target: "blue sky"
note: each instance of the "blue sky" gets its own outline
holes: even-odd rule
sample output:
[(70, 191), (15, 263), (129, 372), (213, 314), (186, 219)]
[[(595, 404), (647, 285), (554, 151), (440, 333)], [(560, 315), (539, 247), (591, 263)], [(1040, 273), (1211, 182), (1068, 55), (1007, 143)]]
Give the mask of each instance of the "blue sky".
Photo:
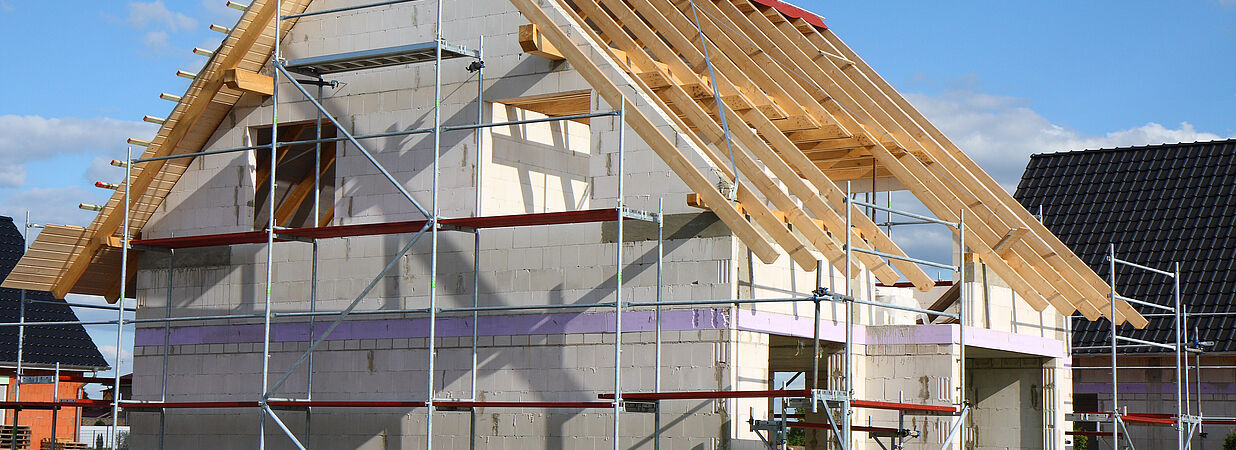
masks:
[[(1121, 1), (956, 2), (888, 1), (837, 2), (803, 0), (796, 3), (819, 14), (850, 45), (1005, 186), (1013, 188), (1029, 154), (1073, 149), (1215, 139), (1236, 135), (1236, 0), (1202, 0), (1183, 2)], [(109, 192), (92, 187), (95, 180), (118, 181), (124, 173), (105, 162), (123, 157), (125, 137), (150, 138), (156, 127), (140, 122), (142, 115), (166, 116), (173, 104), (157, 98), (160, 92), (182, 93), (189, 82), (173, 75), (177, 69), (197, 71), (205, 60), (189, 51), (195, 46), (215, 48), (223, 36), (206, 28), (211, 22), (231, 26), (241, 13), (224, 7), (223, 0), (131, 2), (0, 0), (0, 54), (6, 63), (0, 73), (0, 214), (20, 217), (30, 208), (34, 221), (86, 225), (94, 214), (75, 209), (78, 202), (103, 202)], [(114, 331), (94, 330), (107, 346), (113, 345)], [(97, 318), (100, 314), (83, 312), (83, 318)]]

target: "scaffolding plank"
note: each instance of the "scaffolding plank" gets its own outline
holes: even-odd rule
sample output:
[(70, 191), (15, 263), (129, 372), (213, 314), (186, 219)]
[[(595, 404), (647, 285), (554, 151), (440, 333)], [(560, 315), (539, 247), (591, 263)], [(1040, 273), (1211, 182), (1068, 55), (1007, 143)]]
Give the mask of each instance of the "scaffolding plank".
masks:
[[(629, 393), (623, 393), (623, 400), (669, 400), (702, 399), (745, 398), (811, 397), (811, 390), (752, 390), (748, 391), (684, 391)], [(852, 407), (859, 408), (925, 412), (957, 413), (959, 409), (950, 405), (932, 405), (908, 403), (865, 400), (851, 400)], [(602, 399), (613, 399), (613, 394), (608, 393), (597, 396)]]
[(442, 60), (467, 57), (478, 57), (478, 52), (459, 46), (435, 42), (425, 42), (397, 46), (310, 57), (287, 61), (284, 67), (290, 71), (313, 76), (425, 62), (435, 60), (435, 51), (440, 45)]
[[(246, 408), (256, 408), (261, 406), (258, 401), (210, 401), (188, 402), (122, 402), (119, 404), (125, 409), (137, 410), (152, 409), (223, 409)], [(102, 402), (106, 405), (110, 405), (112, 402)]]
[(110, 401), (96, 400), (76, 400), (74, 401), (63, 401), (59, 402), (41, 401), (0, 401), (0, 410), (34, 409), (43, 410), (51, 410), (63, 408), (94, 407), (104, 407), (112, 405)]
[[(620, 217), (619, 211), (613, 208), (572, 211), (442, 219), (439, 224), (478, 229), (588, 223), (615, 221)], [(317, 239), (373, 235), (402, 234), (417, 232), (425, 226), (426, 220), (409, 221), (286, 229), (279, 230), (277, 235)], [(267, 242), (267, 233), (263, 231), (244, 232), (133, 240), (132, 245), (175, 249), (262, 243)], [(276, 237), (276, 241), (287, 241)]]
[(917, 404), (909, 403), (862, 400), (851, 400), (851, 406), (858, 408), (876, 409), (901, 411), (930, 412), (955, 413), (959, 411), (955, 406)]
[(292, 407), (313, 407), (336, 408), (418, 408), (426, 406), (426, 402), (422, 401), (332, 401), (310, 400), (270, 400), (266, 403), (273, 407), (279, 407), (283, 408)]
[[(629, 393), (622, 393), (623, 400), (669, 400), (702, 399), (747, 398), (811, 397), (810, 390), (748, 390), (746, 391), (685, 391)], [(602, 399), (613, 399), (614, 395), (610, 393), (597, 395)]]
[(553, 402), (531, 401), (452, 401), (450, 402), (434, 402), (435, 407), (450, 408), (526, 408), (567, 409), (590, 409), (594, 408), (605, 409), (612, 409), (614, 405), (610, 402)]

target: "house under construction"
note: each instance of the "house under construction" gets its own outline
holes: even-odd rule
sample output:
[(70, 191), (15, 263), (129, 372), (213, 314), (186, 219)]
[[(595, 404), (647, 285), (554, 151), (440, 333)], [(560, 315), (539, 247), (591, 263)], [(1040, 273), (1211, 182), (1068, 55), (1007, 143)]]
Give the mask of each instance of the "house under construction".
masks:
[[(114, 404), (129, 411), (133, 445), (144, 448), (487, 448), (767, 448), (781, 445), (791, 429), (805, 429), (808, 448), (1066, 448), (1072, 438), (1068, 315), (1144, 328), (1148, 321), (962, 152), (831, 31), (820, 17), (777, 0), (317, 0), (254, 0), (243, 12), (217, 49), (194, 49), (208, 59), (183, 95), (163, 94), (177, 103), (153, 139), (131, 138), (140, 151), (122, 161), (127, 177), (89, 227), (47, 226), (2, 286), (103, 296), (137, 306), (133, 395)], [(896, 225), (941, 227), (952, 237), (952, 260), (930, 261), (908, 256), (888, 232)], [(889, 191), (910, 191), (931, 214), (913, 214), (874, 200)]]

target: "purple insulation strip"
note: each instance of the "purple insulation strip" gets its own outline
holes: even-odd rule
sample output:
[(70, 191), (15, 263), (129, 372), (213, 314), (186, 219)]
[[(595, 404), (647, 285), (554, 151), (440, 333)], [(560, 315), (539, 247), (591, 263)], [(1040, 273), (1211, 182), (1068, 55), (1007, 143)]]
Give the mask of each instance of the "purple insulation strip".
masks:
[[(1157, 394), (1174, 396), (1176, 392), (1176, 384), (1169, 382), (1162, 383), (1119, 383), (1119, 391), (1120, 395), (1129, 394)], [(1074, 393), (1085, 394), (1111, 394), (1111, 383), (1074, 383), (1073, 389)], [(1236, 383), (1213, 383), (1201, 382), (1201, 394), (1236, 394)], [(1190, 392), (1196, 395), (1198, 388), (1191, 382)]]
[[(859, 325), (853, 327), (854, 343), (864, 345), (893, 345), (950, 344), (959, 342), (958, 329), (955, 325), (935, 324), (931, 325), (912, 325), (867, 327)], [(1066, 356), (1064, 342), (1041, 337), (975, 328), (966, 328), (966, 347), (978, 347), (1055, 358)], [(735, 311), (736, 328), (741, 330), (811, 339), (813, 333), (811, 317), (802, 315), (796, 316), (747, 310)], [(845, 323), (822, 320), (820, 327), (820, 338), (825, 341), (845, 342)]]
[[(739, 330), (778, 335), (810, 338), (813, 333), (811, 318), (741, 309), (732, 312), (728, 309), (701, 308), (665, 310), (662, 314), (662, 330), (673, 331), (735, 328)], [(600, 313), (513, 314), (479, 317), (479, 336), (552, 334), (612, 333), (614, 329), (614, 312)], [(854, 342), (858, 344), (884, 345), (949, 344), (958, 342), (957, 326), (937, 324), (875, 327), (854, 326)], [(331, 341), (369, 339), (427, 338), (429, 318), (406, 319), (349, 320), (341, 323), (326, 339)], [(1065, 355), (1063, 342), (1045, 338), (990, 330), (968, 328), (966, 346), (1057, 358)], [(178, 345), (262, 342), (262, 325), (208, 325), (175, 327), (171, 329), (170, 344)], [(272, 342), (302, 342), (310, 339), (308, 322), (272, 324)], [(463, 337), (472, 335), (472, 318), (438, 318), (438, 337)], [(654, 331), (654, 311), (632, 311), (623, 314), (625, 332)], [(136, 331), (135, 346), (157, 346), (163, 344), (163, 330), (159, 328), (143, 328)], [(821, 322), (821, 340), (844, 343), (845, 327), (843, 323), (826, 320)], [(319, 322), (314, 326), (316, 338), (326, 331), (329, 323)]]

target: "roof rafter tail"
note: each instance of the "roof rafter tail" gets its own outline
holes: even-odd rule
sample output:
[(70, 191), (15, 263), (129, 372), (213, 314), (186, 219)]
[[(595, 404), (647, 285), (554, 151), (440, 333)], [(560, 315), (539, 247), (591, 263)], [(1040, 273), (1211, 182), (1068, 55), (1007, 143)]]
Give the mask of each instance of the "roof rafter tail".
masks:
[[(1011, 223), (1005, 222), (1005, 217), (1017, 217), (1021, 214), (1029, 215), (1019, 204), (1016, 208), (1009, 207), (1011, 196), (1003, 195), (1008, 199), (1002, 199), (998, 194), (993, 192), (992, 186), (999, 186), (984, 172), (976, 166), (970, 167), (955, 157), (960, 151), (954, 152), (940, 146), (942, 142), (947, 142), (947, 138), (938, 132), (924, 143), (931, 144), (924, 148), (933, 154), (933, 158), (943, 158), (951, 162), (947, 164), (931, 164), (929, 168), (946, 171), (950, 176), (944, 179), (966, 184), (964, 188), (956, 191), (957, 199), (973, 197), (973, 201), (995, 204), (1003, 209), (1006, 214), (997, 215), (994, 210), (984, 215), (983, 208), (973, 212), (979, 213), (982, 220), (1009, 227), (1015, 227), (1019, 225), (1016, 220)], [(881, 84), (872, 80), (880, 77), (868, 66), (827, 30), (799, 30), (809, 38), (816, 37), (811, 40), (817, 44), (824, 43), (833, 46), (820, 51), (832, 50), (854, 62), (845, 74), (855, 74), (851, 79), (861, 87), (866, 83), (868, 89), (876, 91), (870, 98), (894, 100), (894, 104), (885, 105), (890, 109), (889, 113), (902, 116), (901, 122), (913, 122), (909, 129), (925, 128), (932, 126), (886, 83)], [(1096, 309), (1096, 303), (1103, 301), (1092, 282), (1098, 276), (1088, 269), (1079, 272), (1065, 257), (1065, 264), (1052, 265), (1037, 260), (1038, 253), (1029, 251), (1034, 255), (1023, 255), (1036, 264), (1030, 264), (1037, 270), (1046, 270), (1050, 272), (1057, 272), (1060, 277), (1076, 284), (1067, 286), (1062, 292), (1067, 297), (1086, 304), (1076, 306), (1085, 313), (1090, 309)], [(1123, 321), (1127, 316), (1136, 319), (1141, 317), (1130, 308), (1118, 309), (1117, 321)], [(831, 38), (827, 43), (823, 39), (822, 34), (830, 34)], [(835, 65), (836, 61), (829, 59), (824, 59)], [(1071, 252), (1067, 256), (1077, 259)], [(976, 175), (977, 171), (982, 173), (981, 177)], [(912, 118), (910, 111), (917, 116)], [(991, 245), (997, 241), (992, 241), (987, 244)], [(985, 242), (991, 237), (984, 237)], [(965, 183), (968, 179), (973, 182)], [(1069, 292), (1070, 288), (1075, 292)]]

